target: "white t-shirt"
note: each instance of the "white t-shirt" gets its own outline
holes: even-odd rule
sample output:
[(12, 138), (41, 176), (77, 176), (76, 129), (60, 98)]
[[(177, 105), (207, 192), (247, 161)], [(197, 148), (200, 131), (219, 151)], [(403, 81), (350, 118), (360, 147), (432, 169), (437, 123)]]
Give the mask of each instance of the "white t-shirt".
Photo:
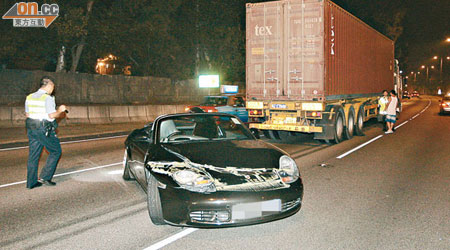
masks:
[(391, 100), (387, 109), (387, 115), (396, 115), (396, 110), (398, 102), (398, 98), (396, 97), (391, 97)]

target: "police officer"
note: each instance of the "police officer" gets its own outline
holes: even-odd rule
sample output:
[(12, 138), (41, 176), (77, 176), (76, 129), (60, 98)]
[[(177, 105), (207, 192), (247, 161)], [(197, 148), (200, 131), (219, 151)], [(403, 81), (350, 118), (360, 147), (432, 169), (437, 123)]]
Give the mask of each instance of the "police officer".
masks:
[[(40, 89), (37, 91), (27, 96), (25, 104), (27, 134), (29, 139), (29, 153), (27, 167), (27, 188), (31, 189), (35, 187), (39, 187), (43, 184), (50, 186), (57, 185), (52, 180), (58, 162), (61, 155), (61, 148), (59, 139), (56, 137), (55, 130), (57, 126), (55, 119), (61, 116), (67, 110), (65, 105), (60, 105), (56, 111), (55, 99), (51, 95), (54, 90), (54, 81), (49, 76), (43, 76), (40, 81)], [(37, 177), (38, 171), (39, 159), (44, 146), (49, 153), (45, 167), (41, 171), (40, 177), (41, 181), (39, 182)]]

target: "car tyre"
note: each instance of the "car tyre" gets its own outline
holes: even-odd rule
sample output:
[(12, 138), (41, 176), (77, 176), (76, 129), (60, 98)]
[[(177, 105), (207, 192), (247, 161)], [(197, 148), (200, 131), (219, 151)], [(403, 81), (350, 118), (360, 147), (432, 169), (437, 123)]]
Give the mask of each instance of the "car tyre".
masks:
[(158, 182), (154, 176), (152, 174), (148, 173), (147, 182), (147, 204), (149, 216), (153, 224), (158, 225), (162, 225), (166, 224), (163, 218), (163, 215), (161, 203), (158, 187)]
[(361, 106), (359, 109), (359, 110), (356, 121), (355, 131), (356, 135), (361, 136), (365, 135), (364, 134), (363, 132), (364, 122), (364, 106)]
[(334, 130), (334, 143), (337, 144), (343, 141), (344, 137), (345, 129), (344, 123), (345, 125), (344, 116), (342, 110), (340, 109), (336, 114)]
[(131, 173), (129, 165), (129, 161), (127, 149), (125, 149), (124, 157), (123, 162), (124, 169), (123, 174), (123, 176), (122, 176), (124, 180), (131, 180), (133, 179)]
[(348, 115), (348, 120), (347, 125), (345, 131), (345, 137), (346, 139), (350, 139), (352, 138), (354, 134), (355, 122), (354, 117), (355, 117), (354, 113), (355, 113), (353, 108), (350, 108)]

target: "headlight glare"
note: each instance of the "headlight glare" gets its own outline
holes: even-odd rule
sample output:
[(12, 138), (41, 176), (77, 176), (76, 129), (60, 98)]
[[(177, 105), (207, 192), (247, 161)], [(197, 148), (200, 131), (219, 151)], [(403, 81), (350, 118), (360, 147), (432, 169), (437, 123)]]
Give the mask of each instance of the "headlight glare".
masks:
[(294, 160), (288, 156), (284, 155), (280, 157), (279, 164), (279, 174), (282, 179), (283, 182), (287, 183), (291, 183), (296, 181), (299, 177), (299, 173), (298, 168)]

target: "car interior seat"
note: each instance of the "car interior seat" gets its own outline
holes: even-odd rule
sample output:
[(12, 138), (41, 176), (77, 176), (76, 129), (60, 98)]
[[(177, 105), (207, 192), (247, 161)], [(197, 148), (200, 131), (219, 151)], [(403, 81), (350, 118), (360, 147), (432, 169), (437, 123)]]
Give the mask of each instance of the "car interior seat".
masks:
[(170, 120), (165, 120), (161, 122), (160, 129), (160, 140), (164, 139), (171, 135), (172, 134), (179, 132), (180, 132), (176, 127), (174, 121), (169, 119)]
[(214, 120), (205, 120), (207, 121), (197, 122), (196, 124), (193, 131), (193, 135), (207, 138), (217, 138), (218, 136), (218, 127), (215, 123)]

